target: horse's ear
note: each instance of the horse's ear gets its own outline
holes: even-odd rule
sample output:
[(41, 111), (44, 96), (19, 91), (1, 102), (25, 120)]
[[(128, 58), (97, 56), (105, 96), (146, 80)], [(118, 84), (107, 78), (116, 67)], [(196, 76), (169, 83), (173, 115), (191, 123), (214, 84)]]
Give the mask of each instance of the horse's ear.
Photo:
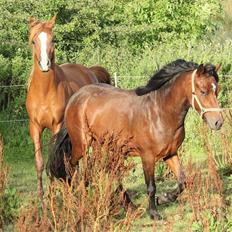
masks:
[(55, 15), (47, 22), (47, 26), (51, 28), (53, 28), (55, 24), (56, 20), (56, 15)]
[(199, 77), (201, 75), (204, 73), (205, 67), (204, 69), (204, 64), (200, 64), (197, 69), (197, 73)]
[(220, 69), (221, 68), (221, 64), (217, 64), (216, 66), (215, 64), (215, 70), (217, 73)]
[(39, 22), (37, 19), (31, 16), (29, 19), (29, 24), (30, 28), (31, 28), (38, 24)]

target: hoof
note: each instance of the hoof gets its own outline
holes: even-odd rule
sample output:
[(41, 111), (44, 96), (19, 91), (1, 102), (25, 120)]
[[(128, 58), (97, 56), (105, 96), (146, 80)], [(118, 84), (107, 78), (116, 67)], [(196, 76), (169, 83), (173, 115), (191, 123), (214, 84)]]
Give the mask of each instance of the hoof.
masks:
[(157, 205), (165, 204), (168, 203), (173, 202), (175, 201), (177, 197), (172, 195), (173, 194), (167, 193), (166, 193), (162, 195), (157, 198)]
[(153, 220), (157, 221), (162, 219), (161, 215), (156, 211), (154, 210), (149, 210), (150, 218)]

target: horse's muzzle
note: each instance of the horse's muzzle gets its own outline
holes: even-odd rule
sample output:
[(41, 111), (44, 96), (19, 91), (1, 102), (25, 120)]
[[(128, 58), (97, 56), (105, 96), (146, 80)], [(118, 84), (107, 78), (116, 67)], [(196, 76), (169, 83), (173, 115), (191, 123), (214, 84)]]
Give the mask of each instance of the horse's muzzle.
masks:
[(205, 120), (209, 126), (212, 130), (219, 130), (222, 126), (224, 121), (221, 115), (218, 117), (209, 118), (211, 117), (205, 117)]
[(51, 62), (49, 58), (46, 63), (44, 63), (40, 61), (38, 62), (39, 64), (40, 70), (43, 72), (48, 72), (51, 66)]

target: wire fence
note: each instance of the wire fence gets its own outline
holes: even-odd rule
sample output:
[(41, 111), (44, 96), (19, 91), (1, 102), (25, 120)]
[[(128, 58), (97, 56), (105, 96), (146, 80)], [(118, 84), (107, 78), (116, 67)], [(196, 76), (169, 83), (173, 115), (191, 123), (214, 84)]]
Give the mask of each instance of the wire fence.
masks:
[(4, 120), (0, 120), (0, 123), (10, 123), (21, 122), (25, 122), (29, 121), (28, 117), (27, 119), (16, 119)]
[[(114, 72), (111, 78), (113, 82), (116, 87), (124, 87), (122, 81), (125, 81), (125, 79), (130, 82), (132, 80), (137, 80), (139, 81), (148, 79), (150, 77), (143, 75), (117, 75), (116, 71), (115, 73)], [(0, 85), (0, 89), (9, 89), (22, 88), (26, 90), (27, 86), (27, 83), (23, 84), (9, 85)], [(30, 120), (27, 118), (22, 118), (20, 119), (4, 119), (0, 120), (0, 123), (15, 123), (26, 122)], [(224, 74), (223, 77), (232, 77), (232, 74), (228, 73), (229, 74)], [(223, 108), (226, 110), (232, 110), (232, 108)]]
[(4, 85), (0, 86), (0, 88), (11, 88), (24, 87), (26, 88), (27, 85), (25, 84), (21, 84), (19, 85)]

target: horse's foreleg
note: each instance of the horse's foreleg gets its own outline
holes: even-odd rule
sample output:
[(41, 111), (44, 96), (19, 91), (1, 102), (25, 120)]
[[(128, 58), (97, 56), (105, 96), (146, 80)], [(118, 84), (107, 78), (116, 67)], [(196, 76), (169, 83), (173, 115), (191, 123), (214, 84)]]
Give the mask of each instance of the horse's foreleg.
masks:
[(182, 193), (185, 187), (185, 176), (183, 170), (183, 169), (179, 160), (179, 158), (177, 154), (176, 154), (165, 160), (169, 167), (173, 172), (177, 178), (178, 184), (177, 188), (172, 191), (173, 192), (163, 194), (157, 199), (157, 203), (159, 204), (163, 204), (175, 201), (180, 193)]
[(42, 175), (44, 167), (42, 154), (41, 149), (41, 141), (42, 129), (38, 126), (30, 122), (29, 129), (30, 127), (30, 135), (32, 139), (34, 145), (35, 155), (35, 163), (37, 174), (37, 191), (38, 195), (41, 200), (43, 199), (43, 190), (42, 179)]
[(157, 211), (156, 206), (155, 196), (156, 192), (156, 188), (154, 174), (154, 167), (155, 163), (153, 159), (148, 159), (148, 157), (144, 158), (142, 158), (143, 168), (145, 179), (145, 180), (147, 187), (147, 192), (149, 199), (149, 209), (148, 207), (149, 213), (152, 219), (159, 220), (161, 219), (161, 217)]

